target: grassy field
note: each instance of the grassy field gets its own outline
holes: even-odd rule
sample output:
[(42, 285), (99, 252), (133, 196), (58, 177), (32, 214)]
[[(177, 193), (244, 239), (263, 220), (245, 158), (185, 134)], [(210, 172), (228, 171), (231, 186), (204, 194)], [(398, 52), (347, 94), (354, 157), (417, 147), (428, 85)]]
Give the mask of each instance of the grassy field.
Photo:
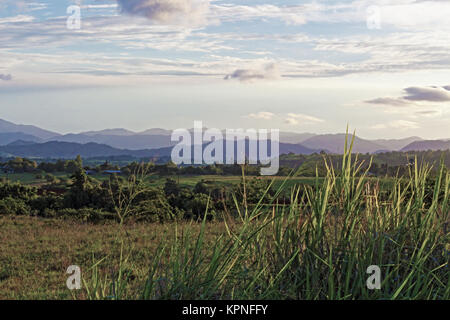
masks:
[[(241, 176), (200, 175), (190, 175), (168, 176), (149, 175), (146, 179), (147, 185), (155, 187), (162, 187), (168, 178), (173, 179), (178, 182), (181, 187), (194, 187), (198, 182), (203, 181), (218, 187), (223, 187), (236, 185), (240, 183), (243, 177)], [(261, 176), (257, 177), (247, 177), (247, 179), (260, 179), (269, 181), (273, 181), (273, 188), (276, 189), (283, 185), (284, 190), (289, 190), (294, 187), (300, 185), (314, 185), (316, 181), (316, 177), (306, 177), (294, 176), (290, 177), (282, 176)], [(0, 179), (5, 178), (13, 182), (19, 182), (30, 185), (39, 185), (48, 183), (45, 179), (37, 179), (35, 173), (20, 173), (8, 174), (0, 173)], [(105, 174), (94, 174), (88, 176), (100, 182), (106, 181), (109, 179), (109, 175)], [(392, 186), (394, 178), (369, 178), (374, 181), (381, 181), (383, 184)], [(54, 173), (53, 175), (58, 179), (65, 179), (70, 180), (70, 174), (64, 173)], [(323, 177), (318, 180), (323, 181)]]
[[(38, 178), (36, 173), (14, 173), (6, 174), (2, 172), (1, 174), (0, 172), (0, 179), (6, 179), (13, 182), (20, 182), (24, 184), (32, 185), (36, 185), (48, 183), (47, 182), (45, 178), (46, 177)], [(70, 175), (66, 173), (58, 172), (60, 173), (54, 173), (53, 176), (58, 179), (64, 178), (69, 179)]]
[[(242, 176), (231, 176), (209, 175), (191, 175), (169, 176), (150, 175), (146, 178), (147, 186), (160, 187), (164, 186), (166, 179), (170, 178), (176, 180), (181, 187), (188, 187), (193, 188), (199, 181), (204, 181), (217, 187), (227, 187), (239, 184), (242, 180)], [(273, 188), (278, 188), (286, 180), (285, 185), (286, 189), (301, 184), (312, 185), (316, 178), (306, 177), (291, 177), (273, 176), (265, 177), (256, 177), (257, 179), (274, 180)], [(29, 185), (40, 185), (48, 183), (44, 178), (38, 179), (34, 173), (20, 173), (8, 174), (0, 173), (0, 179), (3, 178), (7, 179), (13, 182), (20, 182)], [(105, 174), (95, 174), (88, 176), (92, 179), (94, 179), (100, 182), (106, 181), (109, 179), (109, 175)], [(65, 179), (70, 180), (70, 174), (64, 173), (55, 173), (54, 175), (56, 179)]]
[[(95, 225), (72, 220), (0, 215), (0, 299), (7, 299), (238, 299), (325, 299), (336, 300), (359, 299), (450, 299), (449, 261), (450, 257), (450, 173), (443, 163), (432, 178), (430, 166), (414, 164), (407, 177), (386, 181), (370, 177), (352, 157), (350, 150), (343, 155), (342, 167), (338, 172), (329, 167), (325, 177), (302, 181), (295, 177), (283, 179), (276, 177), (266, 191), (275, 187), (275, 193), (268, 201), (265, 193), (258, 203), (247, 204), (245, 192), (241, 203), (235, 198), (235, 208), (223, 212), (221, 218), (208, 222), (208, 207), (202, 221), (180, 221), (161, 224), (149, 223), (135, 224), (126, 218), (127, 206), (115, 207), (120, 223), (105, 220)], [(79, 265), (82, 271), (82, 289), (73, 291), (67, 290), (65, 269), (71, 265)], [(192, 186), (199, 180), (220, 179), (219, 183), (237, 183), (241, 178), (208, 176), (190, 177), (180, 177), (180, 184)], [(368, 270), (374, 267), (380, 270), (379, 283), (368, 282)], [(289, 201), (280, 206), (277, 201), (281, 194), (289, 196)], [(164, 178), (150, 176), (150, 182), (160, 186)], [(126, 201), (133, 201), (134, 195), (130, 192)]]
[[(117, 235), (118, 227), (116, 223), (97, 225), (54, 219), (42, 219), (30, 217), (10, 217), (0, 216), (0, 242), (2, 246), (0, 252), (0, 299), (72, 299), (72, 292), (66, 288), (66, 270), (69, 265), (77, 265), (81, 267), (83, 274), (92, 266), (92, 259), (98, 260), (106, 257), (101, 269), (101, 274), (109, 274), (117, 272), (116, 261), (119, 257), (120, 253), (117, 243)], [(173, 234), (175, 224), (141, 224), (125, 226), (127, 237), (127, 243), (131, 245), (129, 253), (133, 258), (133, 265), (131, 287), (130, 291), (138, 291), (148, 275), (148, 267), (154, 256), (161, 241)], [(212, 244), (217, 235), (224, 232), (225, 228), (223, 224), (219, 223), (209, 226), (206, 238), (207, 244)], [(190, 225), (186, 223), (178, 225), (180, 232), (188, 228), (193, 231), (197, 231), (201, 228), (199, 224)], [(79, 299), (87, 298), (86, 292), (78, 292), (75, 296)]]

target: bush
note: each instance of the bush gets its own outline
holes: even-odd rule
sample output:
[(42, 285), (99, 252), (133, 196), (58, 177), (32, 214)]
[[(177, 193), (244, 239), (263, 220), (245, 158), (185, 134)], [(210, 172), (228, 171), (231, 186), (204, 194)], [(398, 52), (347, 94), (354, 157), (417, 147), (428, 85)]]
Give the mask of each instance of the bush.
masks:
[(51, 194), (45, 194), (41, 196), (35, 198), (30, 201), (29, 202), (30, 205), (32, 209), (36, 211), (39, 216), (46, 216), (45, 210), (50, 210), (56, 210), (55, 211), (62, 208), (63, 206), (63, 197), (55, 194), (49, 193)]
[(45, 176), (45, 180), (49, 183), (52, 183), (56, 181), (55, 175), (54, 177), (52, 174), (48, 174)]
[(31, 209), (25, 202), (25, 201), (19, 199), (15, 199), (11, 197), (8, 197), (1, 200), (0, 201), (0, 214), (14, 215), (28, 215), (31, 213)]
[[(211, 208), (212, 204), (213, 204), (209, 196), (205, 195), (206, 194), (198, 193), (200, 194), (195, 194), (189, 205), (191, 211), (194, 219), (203, 219), (205, 215), (207, 208), (208, 210), (208, 215), (207, 219), (210, 220), (214, 218), (215, 214), (215, 213)], [(209, 204), (209, 209), (208, 207)]]
[(93, 208), (89, 208), (85, 207), (85, 208), (76, 209), (70, 208), (65, 208), (57, 211), (53, 210), (45, 210), (46, 217), (59, 217), (73, 219), (91, 223), (97, 223), (106, 220), (112, 219), (115, 217), (112, 213)]
[(195, 185), (193, 192), (197, 194), (208, 194), (208, 187), (204, 180), (200, 181)]
[(184, 213), (182, 210), (173, 207), (169, 204), (165, 198), (161, 197), (155, 199), (147, 200), (140, 202), (133, 210), (133, 217), (136, 221), (155, 222), (161, 222), (172, 221), (180, 219), (183, 217)]
[(8, 181), (5, 183), (0, 184), (0, 199), (8, 198), (8, 197), (21, 200), (28, 201), (28, 200), (33, 198), (37, 193), (37, 189), (34, 187), (26, 186), (19, 183), (12, 183)]

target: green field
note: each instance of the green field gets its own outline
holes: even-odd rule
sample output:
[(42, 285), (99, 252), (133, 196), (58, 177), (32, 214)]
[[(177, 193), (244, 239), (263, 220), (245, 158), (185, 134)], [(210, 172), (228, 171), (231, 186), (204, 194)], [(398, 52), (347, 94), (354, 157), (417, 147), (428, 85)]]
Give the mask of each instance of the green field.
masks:
[[(181, 186), (190, 187), (194, 187), (198, 182), (203, 181), (219, 186), (229, 186), (238, 184), (242, 180), (242, 176), (230, 176), (208, 175), (192, 175), (166, 176), (150, 175), (145, 179), (149, 186), (163, 186), (167, 178), (175, 179)], [(37, 179), (35, 173), (16, 173), (10, 174), (0, 173), (0, 179), (4, 178), (14, 182), (20, 182), (24, 184), (38, 185), (47, 183), (45, 179)], [(316, 178), (306, 177), (290, 177), (290, 178), (278, 176), (268, 176), (266, 177), (257, 177), (257, 179), (272, 180), (276, 181), (274, 185), (276, 187), (278, 186), (287, 179), (287, 187), (291, 187), (300, 184), (305, 184), (312, 185)], [(88, 176), (91, 178), (101, 182), (109, 180), (109, 175), (105, 174), (94, 174)], [(71, 175), (66, 173), (54, 173), (53, 175), (58, 179), (62, 178), (69, 179)]]
[[(233, 198), (235, 205), (210, 216), (208, 195), (191, 194), (189, 200), (180, 201), (170, 193), (169, 201), (176, 201), (171, 208), (162, 197), (143, 199), (138, 208), (145, 211), (152, 206), (152, 214), (159, 214), (163, 206), (177, 210), (187, 201), (197, 204), (207, 200), (202, 219), (172, 218), (156, 223), (136, 222), (128, 208), (139, 191), (135, 180), (130, 180), (127, 191), (116, 194), (122, 202), (114, 202), (117, 220), (86, 220), (76, 212), (96, 212), (82, 207), (79, 211), (72, 208), (60, 217), (29, 217), (21, 209), (22, 215), (0, 215), (0, 299), (199, 299), (203, 300), (226, 299), (304, 299), (308, 300), (413, 299), (448, 300), (450, 296), (449, 262), (450, 254), (449, 222), (450, 174), (443, 165), (436, 176), (430, 177), (430, 168), (416, 166), (407, 177), (385, 181), (368, 176), (345, 154), (341, 172), (329, 171), (323, 178), (288, 178), (283, 186), (281, 177), (274, 177), (277, 187), (273, 196), (249, 203), (245, 191), (242, 198)], [(238, 184), (241, 177), (195, 176), (179, 176), (179, 185), (192, 186), (202, 180), (229, 185)], [(71, 292), (66, 286), (66, 267), (77, 264), (82, 270), (82, 288)], [(76, 201), (90, 190), (82, 182), (88, 183), (79, 172), (79, 188), (67, 194), (69, 200), (74, 193)], [(380, 272), (375, 288), (368, 286), (368, 267), (377, 266)], [(1, 202), (5, 209), (24, 208), (27, 202), (7, 198)], [(149, 176), (142, 186), (144, 191), (152, 185), (161, 187), (166, 177)], [(282, 193), (291, 195), (290, 201), (279, 205), (277, 199)], [(25, 190), (6, 184), (3, 190), (15, 190), (20, 193)], [(16, 176), (33, 183), (30, 177)], [(153, 190), (149, 195), (163, 195)]]
[[(37, 174), (35, 173), (14, 173), (10, 174), (0, 173), (0, 179), (4, 179), (9, 180), (13, 182), (20, 182), (24, 184), (26, 184), (37, 185), (46, 183), (46, 180), (43, 178), (40, 179), (36, 178)], [(54, 173), (53, 175), (57, 178), (69, 178), (70, 174), (69, 176), (67, 173)]]

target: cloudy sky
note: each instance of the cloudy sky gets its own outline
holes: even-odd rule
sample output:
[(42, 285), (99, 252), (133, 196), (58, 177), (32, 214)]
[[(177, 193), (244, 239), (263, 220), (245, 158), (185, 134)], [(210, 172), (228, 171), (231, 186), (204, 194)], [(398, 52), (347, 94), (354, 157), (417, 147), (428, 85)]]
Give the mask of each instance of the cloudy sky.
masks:
[[(284, 131), (324, 133), (344, 132), (347, 122), (364, 138), (391, 138), (416, 135), (426, 138), (450, 138), (450, 0), (317, 0), (313, 1), (221, 0), (0, 0), (0, 118), (18, 123), (33, 124), (64, 133), (107, 128), (123, 127), (133, 130), (142, 130), (153, 127), (174, 128), (193, 127), (193, 120), (201, 120), (207, 127), (228, 128), (278, 128)], [(76, 29), (76, 10), (67, 8), (74, 5), (80, 7), (81, 19), (80, 29)]]

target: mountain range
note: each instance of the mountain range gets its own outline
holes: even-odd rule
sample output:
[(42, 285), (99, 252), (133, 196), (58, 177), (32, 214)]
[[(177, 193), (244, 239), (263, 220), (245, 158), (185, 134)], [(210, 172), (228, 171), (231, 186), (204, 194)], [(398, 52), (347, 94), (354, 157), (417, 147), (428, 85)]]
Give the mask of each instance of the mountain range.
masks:
[[(171, 142), (171, 130), (156, 128), (150, 129), (140, 132), (136, 132), (121, 128), (108, 129), (97, 131), (91, 131), (79, 133), (61, 134), (30, 125), (17, 124), (0, 119), (0, 156), (16, 156), (42, 158), (72, 158), (78, 154), (87, 157), (110, 156), (127, 155), (137, 157), (170, 156), (171, 149), (177, 142)], [(344, 149), (346, 134), (323, 134), (280, 132), (280, 153), (310, 154), (316, 152), (342, 153)], [(450, 140), (425, 140), (419, 137), (410, 137), (402, 139), (385, 139), (369, 140), (355, 136), (354, 151), (360, 153), (374, 153), (396, 151), (403, 151), (445, 150), (450, 149)]]
[[(79, 155), (85, 158), (112, 157), (119, 156), (127, 156), (137, 158), (157, 158), (170, 157), (172, 152), (173, 147), (166, 147), (154, 149), (131, 150), (127, 149), (119, 149), (104, 144), (90, 143), (83, 144), (77, 143), (53, 141), (42, 143), (33, 143), (20, 140), (5, 146), (0, 146), (0, 156), (5, 157), (46, 158), (56, 159), (54, 158), (72, 159)], [(293, 144), (279, 143), (280, 154), (296, 153), (294, 154), (311, 154), (320, 151), (318, 150), (310, 149), (299, 144)], [(249, 152), (249, 145), (247, 140), (245, 146), (245, 155), (248, 156)], [(237, 142), (234, 143), (234, 157), (237, 158)], [(221, 140), (225, 151), (226, 149), (226, 141)], [(191, 154), (194, 154), (193, 145), (191, 148)], [(204, 143), (202, 150), (208, 145)], [(226, 160), (224, 154), (224, 161)], [(267, 148), (270, 150), (270, 146)]]

